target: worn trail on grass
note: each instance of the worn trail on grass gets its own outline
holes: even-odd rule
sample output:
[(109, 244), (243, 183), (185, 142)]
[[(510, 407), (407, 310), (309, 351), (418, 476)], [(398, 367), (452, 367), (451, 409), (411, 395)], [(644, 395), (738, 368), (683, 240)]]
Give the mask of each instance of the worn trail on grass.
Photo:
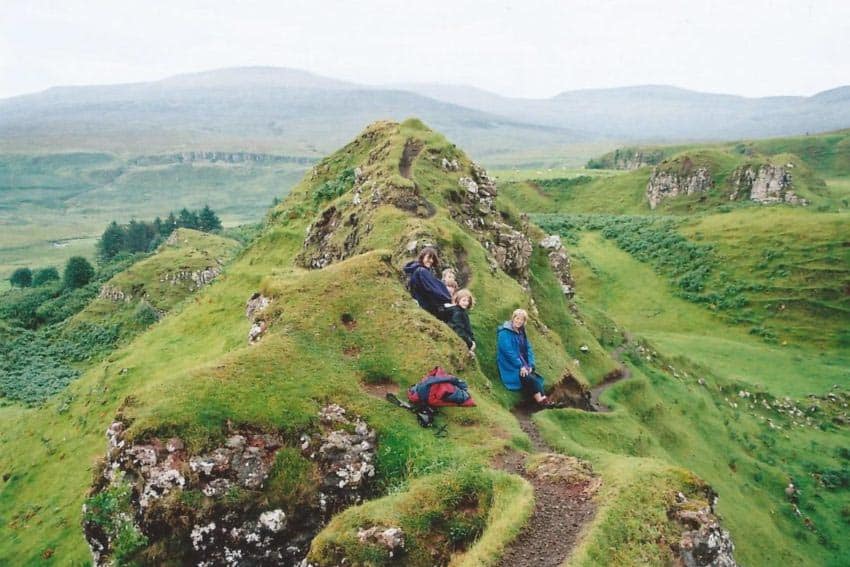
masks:
[[(553, 567), (561, 565), (578, 543), (583, 529), (595, 516), (596, 504), (584, 488), (555, 480), (539, 478), (526, 472), (526, 456), (517, 452), (511, 452), (503, 457), (498, 464), (501, 469), (511, 473), (521, 475), (533, 485), (535, 497), (535, 505), (531, 518), (516, 539), (508, 548), (499, 563), (500, 567)], [(532, 419), (533, 410), (526, 407), (518, 407), (513, 412), (523, 431), (529, 436), (535, 453), (548, 453), (553, 451), (544, 441)]]
[(599, 399), (603, 392), (618, 382), (631, 378), (631, 370), (622, 362), (622, 356), (627, 344), (632, 342), (631, 336), (627, 335), (627, 342), (615, 349), (611, 354), (614, 359), (620, 363), (620, 367), (604, 378), (602, 382), (597, 385), (590, 390), (590, 404), (593, 411), (605, 413), (611, 411), (609, 407), (602, 403)]

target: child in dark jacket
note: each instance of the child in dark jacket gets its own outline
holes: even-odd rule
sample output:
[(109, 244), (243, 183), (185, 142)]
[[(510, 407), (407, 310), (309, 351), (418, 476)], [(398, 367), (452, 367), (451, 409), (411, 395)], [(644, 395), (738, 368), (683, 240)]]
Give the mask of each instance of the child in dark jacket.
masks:
[(447, 308), (448, 316), (448, 324), (464, 341), (469, 349), (470, 356), (474, 356), (476, 346), (468, 312), (474, 305), (475, 301), (473, 296), (468, 289), (462, 289), (457, 291), (453, 298), (453, 303)]

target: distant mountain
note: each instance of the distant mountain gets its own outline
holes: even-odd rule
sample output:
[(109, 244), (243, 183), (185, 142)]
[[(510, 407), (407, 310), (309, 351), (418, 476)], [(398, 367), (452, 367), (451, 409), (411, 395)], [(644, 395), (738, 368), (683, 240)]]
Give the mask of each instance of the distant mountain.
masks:
[(367, 123), (380, 119), (402, 119), (414, 115), (422, 118), (482, 159), (541, 150), (552, 154), (571, 144), (601, 141), (632, 142), (662, 142), (756, 138), (833, 130), (850, 126), (850, 87), (841, 87), (810, 97), (777, 97), (755, 98), (697, 92), (668, 86), (648, 86), (568, 91), (547, 99), (511, 98), (464, 85), (411, 84), (388, 87), (372, 87), (332, 79), (293, 69), (270, 67), (243, 67), (180, 75), (155, 82), (114, 85), (51, 88), (43, 92), (0, 100), (0, 151), (50, 151), (71, 149), (141, 153), (187, 149), (266, 152), (318, 157), (349, 139)]
[(749, 98), (734, 95), (703, 93), (664, 85), (650, 85), (616, 88), (567, 91), (548, 99), (508, 98), (472, 87), (425, 84), (405, 86), (410, 90), (438, 100), (508, 117), (525, 123), (542, 124), (586, 132), (593, 138), (609, 138), (633, 141), (721, 140), (802, 134), (834, 130), (850, 126), (850, 87), (841, 87), (808, 97), (783, 96), (779, 97)]
[(558, 146), (582, 140), (582, 136), (566, 129), (538, 124), (525, 124), (509, 118), (440, 101), (408, 91), (367, 87), (329, 79), (293, 69), (255, 67), (227, 69), (172, 77), (157, 82), (120, 85), (53, 88), (40, 93), (0, 100), (0, 150), (38, 150), (75, 149), (120, 151), (133, 153), (183, 149), (268, 151), (301, 155), (321, 155), (352, 138), (367, 123), (384, 118), (402, 119), (415, 114), (440, 128), (480, 156), (529, 148)]

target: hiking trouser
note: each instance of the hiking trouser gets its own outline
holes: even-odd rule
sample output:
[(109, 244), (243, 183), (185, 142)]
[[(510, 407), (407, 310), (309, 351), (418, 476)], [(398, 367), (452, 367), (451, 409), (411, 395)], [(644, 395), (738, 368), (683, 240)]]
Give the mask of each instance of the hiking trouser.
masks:
[(532, 396), (537, 393), (542, 395), (545, 393), (544, 386), (544, 379), (535, 371), (533, 371), (524, 377), (520, 375), (520, 381), (523, 391), (529, 395)]

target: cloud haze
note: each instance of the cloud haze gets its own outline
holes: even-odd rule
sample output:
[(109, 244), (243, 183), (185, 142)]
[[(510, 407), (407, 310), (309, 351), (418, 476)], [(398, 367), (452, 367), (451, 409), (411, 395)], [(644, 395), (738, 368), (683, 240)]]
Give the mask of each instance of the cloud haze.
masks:
[(153, 0), (121, 2), (95, 0), (55, 2), (14, 0), (5, 3), (0, 19), (0, 98), (36, 91), (56, 85), (149, 81), (180, 73), (234, 66), (265, 65), (300, 68), (336, 78), (371, 84), (410, 82), (464, 83), (511, 96), (544, 97), (566, 90), (639, 84), (670, 84), (698, 90), (755, 96), (778, 95), (807, 95), (850, 82), (850, 58), (845, 57), (850, 41), (850, 2), (842, 1), (805, 2), (757, 0), (744, 2), (610, 1), (447, 2), (437, 1), (414, 4), (383, 0), (361, 2), (315, 1), (182, 2)]

